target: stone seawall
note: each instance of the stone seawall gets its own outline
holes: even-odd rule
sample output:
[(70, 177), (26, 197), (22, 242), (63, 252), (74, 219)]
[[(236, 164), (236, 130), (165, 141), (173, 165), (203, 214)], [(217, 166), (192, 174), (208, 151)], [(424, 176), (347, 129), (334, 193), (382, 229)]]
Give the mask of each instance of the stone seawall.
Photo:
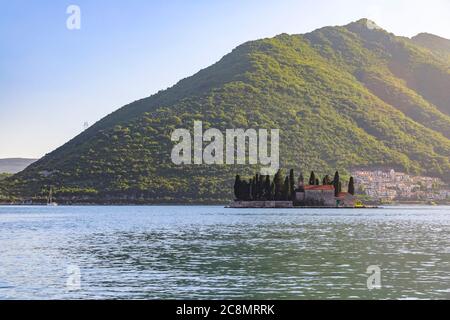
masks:
[(293, 208), (293, 202), (291, 201), (233, 201), (230, 205), (229, 207), (234, 208)]

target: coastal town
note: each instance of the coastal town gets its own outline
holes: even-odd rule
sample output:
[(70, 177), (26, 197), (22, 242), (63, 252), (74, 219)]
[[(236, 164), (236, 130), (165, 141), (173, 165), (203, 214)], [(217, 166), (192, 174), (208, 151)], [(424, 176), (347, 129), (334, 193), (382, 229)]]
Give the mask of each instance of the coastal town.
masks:
[(356, 192), (361, 195), (365, 195), (370, 200), (381, 202), (446, 202), (450, 201), (450, 187), (444, 183), (441, 179), (432, 177), (422, 176), (416, 176), (397, 171), (391, 169), (389, 170), (353, 170), (350, 174), (354, 177), (357, 187)]

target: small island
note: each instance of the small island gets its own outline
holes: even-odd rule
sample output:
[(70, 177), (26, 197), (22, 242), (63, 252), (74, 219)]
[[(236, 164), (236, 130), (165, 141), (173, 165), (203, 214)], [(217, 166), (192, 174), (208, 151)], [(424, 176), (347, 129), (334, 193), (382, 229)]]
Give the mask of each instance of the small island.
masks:
[(333, 208), (365, 208), (366, 206), (356, 199), (355, 193), (354, 177), (350, 177), (347, 186), (347, 191), (342, 191), (342, 182), (338, 171), (336, 171), (333, 180), (329, 175), (325, 175), (321, 181), (312, 170), (309, 179), (308, 184), (305, 184), (304, 178), (302, 172), (299, 176), (296, 183), (293, 169), (291, 169), (289, 175), (285, 176), (282, 170), (278, 170), (271, 181), (270, 175), (265, 176), (257, 174), (249, 180), (242, 179), (239, 174), (236, 176), (234, 186), (234, 194), (235, 198), (229, 207), (234, 208), (292, 208), (296, 207)]

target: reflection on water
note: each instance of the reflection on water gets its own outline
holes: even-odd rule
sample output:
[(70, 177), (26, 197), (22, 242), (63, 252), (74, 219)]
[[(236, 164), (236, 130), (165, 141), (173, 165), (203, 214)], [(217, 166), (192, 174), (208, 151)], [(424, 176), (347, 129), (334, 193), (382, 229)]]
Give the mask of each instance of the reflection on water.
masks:
[[(370, 298), (450, 298), (450, 207), (396, 207), (369, 210), (298, 209), (225, 209), (221, 207), (194, 206), (190, 207), (0, 207), (0, 298), (15, 299), (58, 298), (171, 299), (226, 298), (254, 299)], [(366, 269), (371, 265), (380, 265), (382, 289), (368, 290)], [(81, 273), (81, 290), (71, 291), (66, 286), (69, 265), (79, 266)]]

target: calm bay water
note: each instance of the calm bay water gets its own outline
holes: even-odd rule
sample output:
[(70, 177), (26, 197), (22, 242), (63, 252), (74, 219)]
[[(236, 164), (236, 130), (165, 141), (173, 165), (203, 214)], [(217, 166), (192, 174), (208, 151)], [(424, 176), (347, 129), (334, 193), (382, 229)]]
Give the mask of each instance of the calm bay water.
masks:
[[(450, 299), (450, 207), (394, 207), (379, 209), (227, 209), (215, 206), (81, 207), (6, 207), (0, 207), (0, 299), (189, 299), (212, 298), (296, 299), (331, 298), (354, 299), (439, 298)], [(381, 267), (381, 289), (368, 290), (366, 269), (373, 264)], [(69, 265), (77, 267), (81, 273), (80, 289), (75, 291), (66, 286)]]

